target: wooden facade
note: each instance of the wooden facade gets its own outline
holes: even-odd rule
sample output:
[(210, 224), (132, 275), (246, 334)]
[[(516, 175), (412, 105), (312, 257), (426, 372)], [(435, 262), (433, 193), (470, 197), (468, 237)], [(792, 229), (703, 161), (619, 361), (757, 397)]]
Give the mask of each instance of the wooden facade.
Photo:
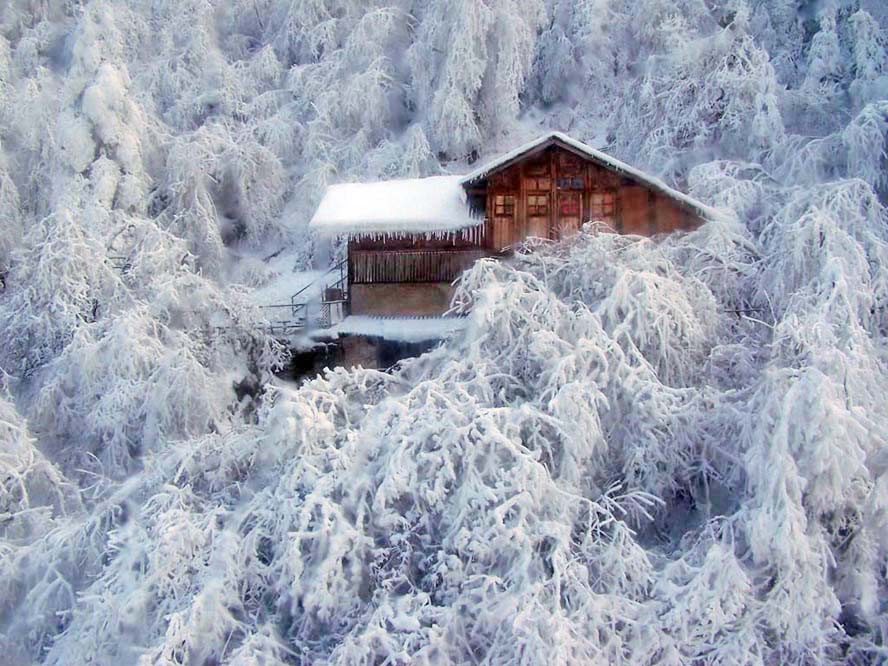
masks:
[(531, 237), (560, 240), (576, 233), (586, 221), (603, 222), (619, 233), (650, 235), (693, 229), (702, 223), (701, 208), (652, 179), (644, 178), (630, 168), (620, 169), (617, 163), (596, 157), (592, 150), (584, 151), (571, 142), (552, 137), (463, 181), (469, 207), (478, 217), (478, 224), (453, 232), (432, 232), (424, 234), (377, 234), (351, 235), (348, 246), (352, 313), (396, 315), (439, 314), (446, 309), (451, 283), (479, 257), (501, 255)]
[(405, 235), (359, 236), (350, 238), (348, 248), (349, 289), (352, 315), (400, 316), (436, 316), (445, 312), (450, 302), (451, 284), (458, 276), (480, 258), (490, 254), (484, 234), (486, 227), (482, 225), (443, 235)]
[(584, 223), (590, 221), (603, 222), (619, 233), (652, 235), (696, 228), (702, 221), (699, 214), (668, 195), (558, 144), (553, 144), (537, 154), (521, 158), (505, 166), (476, 183), (469, 183), (467, 189), (470, 197), (484, 200), (486, 234), (489, 250), (496, 251), (518, 244), (530, 237), (560, 240), (575, 234)]

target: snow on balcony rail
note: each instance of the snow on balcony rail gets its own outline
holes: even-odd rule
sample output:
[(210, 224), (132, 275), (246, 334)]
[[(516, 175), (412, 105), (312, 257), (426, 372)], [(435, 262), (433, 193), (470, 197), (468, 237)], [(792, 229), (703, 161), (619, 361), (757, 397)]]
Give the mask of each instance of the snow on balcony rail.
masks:
[(468, 323), (468, 319), (461, 317), (381, 317), (361, 315), (347, 316), (338, 324), (327, 332), (339, 335), (353, 335), (382, 338), (386, 340), (411, 343), (442, 339), (453, 333), (464, 329)]

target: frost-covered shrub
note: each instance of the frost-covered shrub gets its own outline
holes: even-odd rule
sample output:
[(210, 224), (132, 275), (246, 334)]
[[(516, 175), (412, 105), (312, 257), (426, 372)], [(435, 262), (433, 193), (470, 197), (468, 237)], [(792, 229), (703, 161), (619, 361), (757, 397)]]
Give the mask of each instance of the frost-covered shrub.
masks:
[(621, 61), (622, 49), (616, 33), (624, 17), (608, 3), (600, 0), (587, 0), (573, 1), (561, 0), (552, 4), (551, 21), (539, 37), (535, 60), (535, 86), (542, 101), (548, 104), (566, 100), (578, 105), (602, 108), (611, 111), (612, 91), (618, 77), (625, 69), (625, 63)]
[(175, 331), (157, 322), (143, 306), (91, 327), (82, 327), (47, 370), (52, 378), (43, 385), (33, 407), (31, 417), (48, 439), (61, 443), (85, 435), (87, 445), (71, 450), (73, 461), (85, 466), (81, 459), (88, 455), (100, 461), (106, 474), (119, 476), (130, 468), (132, 460), (166, 440), (198, 436), (223, 419), (226, 407), (234, 398), (223, 376), (202, 364), (196, 344), (184, 333)]
[[(549, 303), (532, 314), (534, 349), (505, 376), (489, 354), (515, 322), (505, 320), (506, 302), (488, 314), (500, 323), (465, 346), (463, 364), (442, 353), (406, 368), (404, 377), (390, 377), (374, 371), (332, 373), (291, 394), (280, 394), (278, 404), (266, 413), (267, 434), (259, 440), (256, 429), (195, 444), (181, 457), (175, 482), (183, 487), (156, 495), (123, 532), (154, 543), (131, 596), (121, 622), (151, 645), (144, 658), (153, 660), (182, 651), (191, 658), (225, 658), (259, 627), (243, 626), (243, 621), (269, 592), (276, 599), (273, 613), (295, 619), (284, 631), (308, 660), (344, 663), (404, 653), (421, 662), (437, 652), (459, 661), (471, 649), (506, 663), (520, 652), (542, 656), (546, 648), (538, 633), (516, 625), (504, 635), (499, 631), (502, 613), (525, 613), (531, 625), (541, 622), (570, 638), (563, 655), (618, 654), (619, 630), (587, 611), (601, 589), (620, 589), (631, 598), (645, 594), (651, 565), (626, 523), (644, 520), (653, 499), (638, 490), (620, 492), (608, 483), (609, 469), (592, 465), (608, 452), (603, 432), (576, 428), (580, 405), (604, 407), (611, 353), (595, 346), (607, 339), (591, 312), (572, 314), (570, 306), (521, 283), (526, 277), (515, 272), (509, 292), (528, 302)], [(89, 595), (91, 612), (77, 615), (71, 634), (97, 636), (89, 651), (102, 660), (120, 652), (93, 632), (114, 612), (101, 595)], [(270, 485), (248, 501), (246, 513), (228, 528), (220, 527), (220, 514), (205, 503), (209, 495), (237, 502), (241, 481), (267, 477)], [(507, 395), (492, 389), (506, 380), (505, 388), (537, 383), (526, 406), (511, 407)], [(576, 362), (564, 363), (544, 353), (557, 340), (576, 349)], [(130, 548), (113, 558), (108, 570), (133, 571)], [(574, 600), (568, 613), (551, 612), (557, 588)], [(588, 377), (590, 370), (602, 385), (591, 392), (570, 376)], [(147, 625), (136, 619), (159, 604), (165, 610)], [(49, 656), (59, 664), (67, 652), (64, 638)], [(588, 641), (590, 635), (609, 638), (611, 648)], [(315, 484), (331, 470), (342, 470), (337, 479)], [(206, 585), (192, 577), (194, 566), (206, 573)], [(554, 314), (560, 323), (552, 331), (546, 317)], [(480, 328), (485, 305), (473, 316)], [(211, 459), (225, 463), (210, 471)], [(292, 507), (281, 515), (271, 507)], [(147, 519), (147, 533), (136, 526)]]
[(866, 106), (841, 129), (825, 136), (812, 139), (808, 137), (793, 137), (787, 141), (787, 153), (776, 166), (776, 174), (784, 181), (810, 186), (816, 183), (848, 177), (861, 178), (878, 191), (884, 202), (886, 191), (885, 173), (886, 149), (888, 142), (888, 108), (884, 102), (876, 102)]
[[(530, 73), (535, 34), (544, 14), (542, 3), (536, 1), (520, 3), (509, 0), (470, 2), (463, 0), (442, 0), (428, 4), (420, 15), (417, 35), (406, 55), (414, 81), (412, 96), (415, 104), (425, 118), (425, 129), (434, 150), (460, 158), (478, 149), (486, 132), (500, 130), (505, 121), (518, 113), (521, 90)], [(497, 42), (494, 49), (489, 44), (494, 34)]]
[(687, 384), (692, 378), (690, 368), (704, 359), (718, 318), (711, 293), (704, 285), (687, 277), (680, 288), (678, 270), (668, 255), (645, 239), (604, 232), (586, 236), (561, 248), (536, 248), (520, 260), (525, 267), (554, 286), (559, 297), (584, 302), (597, 314), (605, 331), (622, 345), (627, 354), (641, 353), (654, 367), (664, 382), (679, 385)]
[(781, 189), (775, 179), (760, 164), (720, 160), (703, 163), (693, 168), (688, 175), (688, 186), (692, 194), (723, 210), (729, 211), (754, 232), (760, 231), (764, 216), (769, 214), (772, 201), (779, 196)]
[(854, 79), (850, 87), (851, 95), (858, 109), (871, 101), (884, 100), (888, 92), (888, 35), (885, 30), (885, 26), (880, 26), (868, 12), (862, 9), (853, 14), (849, 20), (852, 37), (852, 64)]
[[(65, 543), (56, 539), (52, 533), (62, 529), (67, 516), (74, 514), (82, 508), (81, 497), (75, 484), (68, 481), (54, 464), (43, 455), (25, 420), (19, 415), (6, 390), (5, 378), (0, 377), (0, 616), (8, 619), (0, 640), (6, 659), (11, 663), (27, 663), (26, 651), (22, 646), (40, 635), (43, 640), (58, 630), (59, 616), (55, 616), (55, 610), (63, 614), (74, 601), (71, 587), (58, 571), (43, 568), (47, 561), (29, 550), (29, 544), (48, 537), (51, 555), (64, 560)], [(24, 641), (12, 641), (6, 631), (7, 626), (12, 632), (19, 630), (31, 636)], [(29, 601), (31, 610), (23, 613)]]
[(92, 134), (92, 128), (87, 120), (81, 116), (69, 112), (60, 116), (57, 130), (59, 149), (65, 157), (67, 163), (75, 172), (80, 173), (87, 169), (95, 157), (96, 146)]
[(17, 187), (5, 167), (4, 163), (0, 160), (0, 221), (0, 272), (0, 279), (5, 275), (9, 267), (12, 252), (18, 245), (23, 234), (20, 196)]
[[(704, 251), (711, 239), (700, 233), (661, 246), (639, 239), (590, 232), (566, 247), (542, 246), (511, 265), (482, 260), (457, 287), (457, 304), (473, 304), (466, 333), (394, 373), (336, 370), (293, 390), (281, 389), (255, 425), (196, 440), (152, 456), (150, 500), (129, 505), (134, 514), (113, 536), (113, 553), (72, 614), (72, 625), (47, 654), (50, 663), (69, 663), (72, 654), (107, 662), (131, 654), (99, 629), (110, 625), (137, 645), (146, 664), (165, 659), (233, 660), (248, 654), (297, 654), (314, 663), (349, 663), (394, 658), (414, 662), (487, 660), (491, 663), (655, 662), (663, 656), (743, 662), (752, 653), (767, 662), (814, 652), (824, 661), (841, 659), (840, 603), (864, 623), (877, 620), (879, 500), (870, 460), (883, 445), (877, 438), (883, 416), (844, 405), (840, 385), (819, 370), (773, 369), (751, 390), (705, 385), (706, 362), (688, 353), (684, 368), (656, 362), (671, 338), (645, 349), (633, 341), (658, 332), (656, 321), (629, 317), (626, 335), (606, 324), (609, 303), (639, 268), (670, 278), (671, 318), (680, 319), (683, 299), (705, 313), (697, 273), (720, 257)], [(701, 357), (712, 344), (741, 340), (749, 333), (714, 324), (703, 330)], [(663, 383), (678, 370), (698, 386), (678, 389)], [(673, 265), (670, 258), (697, 249), (699, 263)]]
[(847, 166), (849, 175), (863, 179), (881, 194), (883, 203), (888, 195), (888, 157), (888, 102), (881, 101), (867, 105), (841, 132), (842, 143), (847, 151)]

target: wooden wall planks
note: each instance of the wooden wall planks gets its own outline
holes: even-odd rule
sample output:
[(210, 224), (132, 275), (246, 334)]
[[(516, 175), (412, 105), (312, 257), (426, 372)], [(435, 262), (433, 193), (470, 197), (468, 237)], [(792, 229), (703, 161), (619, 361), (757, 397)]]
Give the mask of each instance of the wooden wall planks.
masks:
[(349, 254), (349, 273), (351, 283), (357, 284), (420, 282), (451, 282), (480, 258), (491, 254), (483, 249), (477, 248), (468, 250), (352, 250)]
[(602, 166), (557, 146), (551, 146), (540, 154), (528, 157), (491, 176), (487, 184), (488, 248), (496, 252), (534, 236), (553, 239), (564, 238), (577, 231), (585, 221), (600, 221), (609, 224), (616, 232), (650, 235), (697, 227), (702, 221), (666, 196)]

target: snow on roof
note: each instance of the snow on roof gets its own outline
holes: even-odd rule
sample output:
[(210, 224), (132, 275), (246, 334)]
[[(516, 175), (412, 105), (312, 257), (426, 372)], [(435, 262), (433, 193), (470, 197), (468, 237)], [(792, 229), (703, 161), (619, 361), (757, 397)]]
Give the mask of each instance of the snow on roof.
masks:
[(379, 317), (355, 315), (345, 318), (328, 333), (334, 333), (340, 335), (358, 335), (382, 338), (386, 340), (405, 342), (422, 342), (441, 339), (453, 332), (461, 330), (467, 325), (468, 320), (460, 317)]
[(494, 160), (485, 164), (462, 177), (461, 184), (465, 185), (482, 180), (528, 153), (555, 143), (559, 143), (614, 171), (618, 172), (635, 181), (648, 186), (691, 208), (707, 219), (722, 219), (726, 216), (719, 211), (669, 186), (661, 180), (604, 153), (561, 132), (555, 131), (543, 135), (502, 155)]
[(436, 176), (426, 178), (332, 185), (327, 190), (310, 224), (311, 228), (321, 232), (335, 234), (353, 234), (449, 232), (477, 225), (482, 221), (470, 214), (460, 176)]

